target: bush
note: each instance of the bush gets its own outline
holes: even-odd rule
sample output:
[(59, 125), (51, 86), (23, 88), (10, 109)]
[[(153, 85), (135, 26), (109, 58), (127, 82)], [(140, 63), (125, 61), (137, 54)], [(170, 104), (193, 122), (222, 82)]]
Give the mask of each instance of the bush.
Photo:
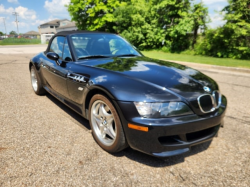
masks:
[(195, 47), (195, 52), (196, 54), (209, 56), (225, 58), (244, 59), (249, 59), (250, 57), (250, 48), (247, 46), (250, 46), (250, 37), (244, 36), (238, 31), (242, 28), (233, 28), (235, 29), (225, 26), (214, 30), (208, 30), (205, 35), (205, 36), (200, 38), (197, 43)]
[(13, 44), (11, 45), (16, 44), (40, 44), (41, 42), (41, 40), (39, 39), (34, 39), (18, 38), (7, 38), (5, 39), (0, 43), (4, 45)]
[(190, 50), (186, 50), (182, 52), (181, 53), (181, 54), (190, 55), (195, 55), (196, 54), (194, 50), (188, 49)]

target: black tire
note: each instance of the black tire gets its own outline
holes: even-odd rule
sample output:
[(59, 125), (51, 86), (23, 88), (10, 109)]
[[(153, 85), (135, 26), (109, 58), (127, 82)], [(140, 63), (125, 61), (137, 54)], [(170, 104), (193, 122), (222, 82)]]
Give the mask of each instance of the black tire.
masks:
[[(31, 85), (33, 89), (34, 92), (38, 95), (44, 95), (46, 92), (41, 83), (40, 77), (39, 77), (37, 72), (34, 66), (31, 66), (30, 73), (31, 81)], [(36, 83), (36, 87), (35, 85)]]
[[(122, 125), (119, 117), (117, 112), (115, 108), (108, 98), (103, 95), (99, 94), (95, 94), (91, 99), (89, 107), (89, 122), (92, 130), (92, 134), (94, 138), (99, 145), (101, 147), (106, 151), (111, 153), (115, 153), (120, 151), (124, 149), (128, 146), (125, 137)], [(102, 108), (105, 109), (105, 112), (101, 112)], [(105, 137), (103, 137), (105, 133), (105, 131), (109, 132), (110, 133), (106, 133)], [(98, 125), (98, 119), (101, 121)], [(104, 128), (103, 132), (100, 128)], [(100, 115), (100, 120), (99, 117), (96, 117)], [(99, 109), (96, 108), (99, 106)], [(111, 123), (108, 121), (112, 121)], [(112, 134), (112, 136), (108, 135)], [(97, 104), (100, 103), (99, 105)], [(106, 130), (105, 129), (106, 126)]]

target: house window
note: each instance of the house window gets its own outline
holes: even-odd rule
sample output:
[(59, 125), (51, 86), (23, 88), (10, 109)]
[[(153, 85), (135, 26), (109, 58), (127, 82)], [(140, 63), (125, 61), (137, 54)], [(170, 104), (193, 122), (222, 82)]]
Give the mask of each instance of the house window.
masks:
[(60, 26), (55, 26), (55, 28), (58, 28)]
[(54, 26), (50, 26), (50, 28), (54, 28)]

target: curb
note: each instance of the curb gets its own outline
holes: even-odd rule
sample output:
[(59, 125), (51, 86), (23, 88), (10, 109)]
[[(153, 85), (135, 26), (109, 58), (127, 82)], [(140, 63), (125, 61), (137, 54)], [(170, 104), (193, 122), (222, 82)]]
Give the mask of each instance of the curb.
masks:
[(179, 61), (169, 60), (164, 60), (167, 61), (173, 62), (188, 66), (196, 68), (214, 69), (219, 70), (232, 71), (246, 73), (250, 73), (250, 69), (243, 68), (229, 67), (220, 66), (214, 65), (203, 64), (188, 62)]

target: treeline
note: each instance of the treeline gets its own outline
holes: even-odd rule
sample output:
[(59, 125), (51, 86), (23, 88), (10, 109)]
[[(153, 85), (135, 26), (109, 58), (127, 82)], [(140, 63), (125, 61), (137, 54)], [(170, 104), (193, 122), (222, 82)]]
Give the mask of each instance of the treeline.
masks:
[(225, 26), (215, 29), (208, 29), (207, 25), (210, 20), (208, 14), (208, 10), (202, 2), (196, 4), (191, 0), (123, 0), (119, 1), (115, 0), (71, 0), (68, 9), (73, 21), (75, 21), (79, 30), (96, 30), (117, 33), (124, 37), (134, 45), (143, 50), (152, 49), (160, 49), (167, 52), (176, 52), (191, 51), (195, 54), (219, 57), (226, 57), (244, 59), (250, 59), (250, 0), (229, 0), (229, 6), (225, 7), (221, 12), (226, 22)]

